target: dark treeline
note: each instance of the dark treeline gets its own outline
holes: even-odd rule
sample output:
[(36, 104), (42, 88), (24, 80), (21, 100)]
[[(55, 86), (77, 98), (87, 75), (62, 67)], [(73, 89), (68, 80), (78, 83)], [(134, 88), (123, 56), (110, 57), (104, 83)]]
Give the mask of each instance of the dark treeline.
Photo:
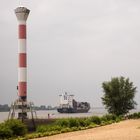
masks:
[(57, 108), (58, 107), (54, 107), (50, 106), (50, 105), (46, 107), (45, 105), (40, 105), (42, 106), (35, 106), (34, 109), (37, 110), (56, 110)]
[(0, 112), (5, 112), (10, 110), (10, 106), (9, 108), (8, 104), (1, 105), (0, 103)]
[[(44, 105), (40, 105), (42, 106), (34, 106), (34, 109), (37, 110), (56, 110), (57, 108), (58, 107), (47, 106), (47, 107)], [(5, 112), (10, 111), (10, 106), (9, 108), (8, 104), (1, 105), (0, 103), (0, 112)]]

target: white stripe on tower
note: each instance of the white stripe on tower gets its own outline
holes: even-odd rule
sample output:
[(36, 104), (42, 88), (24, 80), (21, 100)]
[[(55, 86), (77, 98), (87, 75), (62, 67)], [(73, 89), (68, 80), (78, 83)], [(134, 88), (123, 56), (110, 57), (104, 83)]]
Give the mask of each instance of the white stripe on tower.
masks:
[(26, 53), (26, 46), (25, 48), (26, 44), (26, 39), (19, 39), (19, 46), (21, 47), (18, 47), (18, 52), (25, 53)]
[(18, 28), (18, 32), (19, 32), (18, 36), (19, 40), (18, 55), (19, 59), (18, 58), (19, 63), (18, 68), (18, 95), (20, 99), (25, 100), (26, 100), (27, 96), (27, 62), (26, 45), (26, 21), (29, 14), (29, 10), (27, 8), (23, 7), (17, 7), (19, 8), (15, 9), (15, 12), (19, 23)]
[(19, 81), (23, 82), (27, 82), (27, 68), (23, 68), (25, 67), (21, 68), (23, 67), (19, 68), (18, 71), (18, 81), (21, 82)]

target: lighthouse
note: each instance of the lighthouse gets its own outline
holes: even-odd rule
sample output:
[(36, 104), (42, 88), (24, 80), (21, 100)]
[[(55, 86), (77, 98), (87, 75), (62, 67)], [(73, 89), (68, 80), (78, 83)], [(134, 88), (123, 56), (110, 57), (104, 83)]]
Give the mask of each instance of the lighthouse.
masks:
[[(18, 58), (17, 56), (18, 62), (18, 82), (17, 86), (18, 98), (13, 102), (12, 102), (8, 117), (8, 119), (11, 119), (16, 118), (20, 119), (24, 122), (28, 120), (30, 123), (30, 118), (32, 123), (34, 128), (35, 128), (35, 123), (34, 119), (38, 118), (37, 117), (36, 111), (34, 109), (34, 103), (32, 102), (27, 101), (27, 41), (26, 43), (27, 35), (27, 28), (26, 23), (28, 16), (30, 12), (30, 10), (25, 7), (17, 7), (14, 11), (16, 15), (18, 22), (18, 49), (17, 47), (18, 53)], [(30, 116), (27, 114), (31, 113)]]

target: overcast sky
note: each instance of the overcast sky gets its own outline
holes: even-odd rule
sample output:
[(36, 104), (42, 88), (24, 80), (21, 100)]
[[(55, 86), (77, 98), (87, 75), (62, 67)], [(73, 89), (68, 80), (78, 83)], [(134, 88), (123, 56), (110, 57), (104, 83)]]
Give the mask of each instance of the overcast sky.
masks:
[(8, 103), (9, 104), (17, 98), (17, 93), (16, 89), (17, 83), (18, 49), (17, 30), (17, 20), (14, 11), (15, 8), (22, 5), (30, 9), (31, 11), (27, 21), (28, 37), (27, 41), (28, 53), (28, 100), (32, 101), (37, 105), (45, 104), (54, 106), (58, 104), (59, 97), (58, 95), (63, 93), (66, 91), (71, 94), (74, 94), (76, 99), (80, 101), (89, 101), (93, 107), (101, 107), (102, 105), (101, 97), (103, 96), (102, 87), (102, 82), (110, 80), (113, 77), (120, 76), (129, 77), (134, 84), (138, 88), (135, 100), (140, 104), (140, 26), (140, 0), (0, 0), (0, 104)]

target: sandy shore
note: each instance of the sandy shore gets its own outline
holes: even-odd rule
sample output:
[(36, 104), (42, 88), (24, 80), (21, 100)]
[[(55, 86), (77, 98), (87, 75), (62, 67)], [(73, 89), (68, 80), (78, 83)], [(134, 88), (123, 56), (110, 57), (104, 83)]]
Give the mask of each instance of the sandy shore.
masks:
[(73, 132), (72, 132), (61, 134), (56, 135), (42, 138), (34, 139), (37, 140), (140, 140), (140, 119), (138, 120), (130, 120), (122, 121), (122, 122), (109, 125), (96, 128), (81, 131)]

